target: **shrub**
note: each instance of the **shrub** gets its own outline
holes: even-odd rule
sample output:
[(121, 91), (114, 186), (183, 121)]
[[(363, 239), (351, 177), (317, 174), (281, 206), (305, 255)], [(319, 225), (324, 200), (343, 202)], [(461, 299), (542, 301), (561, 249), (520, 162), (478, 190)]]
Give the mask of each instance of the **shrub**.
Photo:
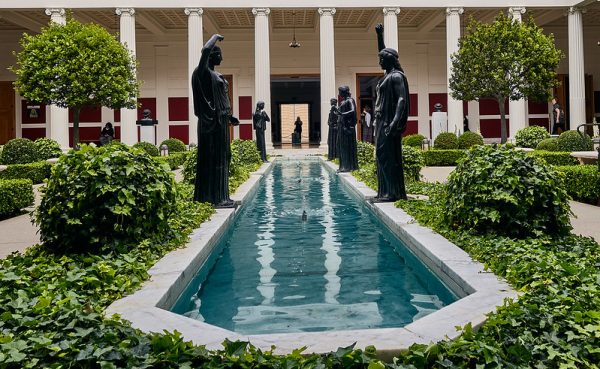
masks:
[(52, 164), (45, 161), (26, 164), (16, 164), (8, 165), (6, 170), (0, 172), (0, 179), (29, 179), (35, 184), (42, 183), (45, 179), (49, 177), (51, 172)]
[(36, 222), (40, 228), (40, 238), (42, 242), (54, 249), (81, 252), (104, 245), (112, 246), (133, 244), (154, 235), (168, 230), (167, 220), (175, 208), (175, 185), (173, 177), (166, 165), (161, 165), (148, 156), (138, 154), (136, 150), (132, 150), (121, 145), (110, 145), (97, 148), (83, 144), (80, 150), (73, 150), (61, 157), (53, 169), (47, 184), (42, 201), (35, 214)]
[(190, 153), (187, 158), (183, 164), (183, 168), (182, 172), (183, 174), (184, 182), (194, 184), (196, 173), (196, 168), (197, 162), (198, 152), (197, 148), (193, 148), (195, 149), (190, 150)]
[(571, 229), (569, 215), (569, 197), (559, 174), (549, 166), (541, 164), (537, 159), (521, 151), (480, 146), (468, 152), (466, 159), (461, 161), (454, 172), (450, 174), (444, 197), (446, 202), (446, 220), (451, 226), (463, 229), (470, 229), (479, 233), (495, 233), (512, 237), (526, 237), (531, 235), (556, 234), (565, 234)]
[(4, 147), (2, 151), (2, 155), (0, 158), (0, 164), (22, 164), (31, 163), (37, 161), (38, 156), (36, 147), (33, 141), (26, 138), (17, 138), (9, 141)]
[(441, 132), (435, 139), (433, 148), (436, 149), (446, 150), (453, 149), (458, 149), (458, 138), (454, 133), (450, 132)]
[(369, 164), (375, 164), (375, 148), (373, 144), (367, 142), (359, 141), (357, 143), (357, 151), (358, 161), (359, 167)]
[[(231, 145), (232, 159), (230, 169), (230, 175), (232, 171), (232, 168), (239, 167), (240, 164), (258, 164), (262, 165), (262, 161), (258, 150), (254, 141), (250, 140), (241, 140), (237, 139), (232, 141)], [(236, 157), (234, 160), (234, 155)]]
[(468, 149), (474, 146), (482, 145), (484, 144), (483, 137), (478, 133), (470, 131), (467, 131), (458, 137), (458, 148), (461, 149)]
[(565, 174), (565, 186), (568, 193), (574, 200), (596, 205), (600, 205), (600, 174), (597, 165), (579, 165), (575, 166), (566, 166), (556, 167), (555, 169)]
[(420, 180), (420, 172), (424, 165), (424, 161), (422, 153), (420, 149), (417, 149), (411, 146), (404, 146), (403, 144), (402, 149), (404, 176), (407, 181), (416, 181)]
[(154, 145), (150, 143), (146, 142), (139, 142), (135, 144), (132, 147), (140, 149), (144, 151), (150, 156), (155, 157), (160, 155), (159, 149)]
[(537, 146), (542, 140), (550, 138), (550, 134), (544, 127), (532, 125), (524, 128), (518, 131), (515, 136), (515, 142), (517, 147), (532, 148), (536, 148)]
[(569, 152), (578, 151), (591, 151), (593, 147), (592, 141), (589, 135), (585, 134), (581, 135), (578, 131), (571, 130), (561, 133), (557, 140), (559, 151), (565, 151)]
[(164, 141), (159, 145), (159, 149), (162, 145), (166, 145), (168, 148), (169, 153), (181, 152), (186, 151), (186, 147), (184, 143), (180, 140), (176, 138), (170, 138)]
[(573, 165), (579, 165), (579, 161), (575, 157), (571, 156), (569, 152), (557, 152), (538, 150), (533, 151), (528, 153), (528, 154), (536, 157), (541, 159), (550, 165), (562, 166)]
[(37, 152), (38, 160), (44, 160), (52, 158), (56, 158), (63, 154), (59, 143), (53, 139), (47, 138), (37, 138), (34, 142)]
[(456, 149), (454, 150), (429, 150), (423, 152), (424, 161), (426, 166), (456, 166), (459, 160), (466, 155), (466, 150), (461, 150)]
[(405, 146), (409, 146), (414, 147), (420, 149), (422, 148), (422, 143), (425, 138), (423, 135), (419, 134), (413, 134), (405, 136), (402, 140), (402, 144)]
[(558, 142), (556, 138), (548, 138), (539, 142), (536, 148), (536, 150), (541, 150), (554, 152), (559, 151), (558, 144)]
[(19, 212), (20, 210), (33, 204), (34, 198), (32, 183), (32, 181), (28, 179), (0, 179), (0, 218), (7, 217)]

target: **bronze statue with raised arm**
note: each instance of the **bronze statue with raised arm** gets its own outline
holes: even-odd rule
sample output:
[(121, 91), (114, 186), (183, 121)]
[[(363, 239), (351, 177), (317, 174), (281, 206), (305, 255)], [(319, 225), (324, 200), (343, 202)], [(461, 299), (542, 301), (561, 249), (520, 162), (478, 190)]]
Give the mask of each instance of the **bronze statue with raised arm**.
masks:
[(215, 34), (204, 45), (199, 63), (192, 75), (192, 84), (194, 107), (194, 112), (198, 119), (198, 158), (196, 168), (196, 174), (194, 196), (194, 201), (208, 202), (217, 207), (230, 207), (234, 205), (233, 201), (229, 198), (229, 169), (231, 157), (229, 130), (229, 124), (239, 125), (239, 120), (231, 115), (231, 107), (228, 94), (229, 85), (226, 79), (213, 68), (222, 62), (221, 50), (215, 43), (223, 40), (223, 36)]
[(377, 201), (387, 202), (407, 198), (405, 188), (402, 155), (401, 136), (406, 128), (409, 111), (409, 91), (407, 79), (399, 62), (398, 52), (394, 49), (385, 47), (383, 36), (384, 29), (382, 23), (375, 26), (378, 42), (378, 51), (379, 63), (385, 73), (376, 86), (377, 96), (375, 105), (376, 149), (376, 155), (378, 186)]
[(358, 169), (357, 145), (356, 138), (356, 132), (355, 128), (357, 121), (356, 105), (354, 100), (350, 95), (350, 90), (348, 86), (342, 86), (338, 88), (341, 99), (338, 109), (339, 113), (338, 130), (342, 130), (339, 136), (340, 141), (339, 146), (339, 172), (347, 172)]
[(255, 131), (256, 135), (256, 142), (257, 148), (260, 153), (261, 158), (263, 162), (267, 162), (266, 149), (265, 137), (266, 123), (270, 121), (268, 114), (264, 111), (265, 103), (262, 101), (257, 101), (256, 109), (253, 115), (253, 127)]

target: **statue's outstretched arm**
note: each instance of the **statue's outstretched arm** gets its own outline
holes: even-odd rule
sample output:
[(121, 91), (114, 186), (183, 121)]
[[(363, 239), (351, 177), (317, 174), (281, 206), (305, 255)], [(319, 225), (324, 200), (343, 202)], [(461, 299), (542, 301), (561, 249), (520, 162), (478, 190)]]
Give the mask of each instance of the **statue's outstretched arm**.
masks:
[(218, 34), (213, 34), (210, 39), (206, 42), (202, 49), (202, 52), (198, 67), (201, 69), (208, 68), (208, 61), (210, 54), (212, 50), (215, 46), (217, 42), (217, 41), (221, 41), (225, 38), (222, 35)]
[(380, 24), (377, 24), (375, 28), (377, 36), (378, 42), (378, 52), (379, 52), (385, 48), (385, 45), (383, 36), (384, 28), (383, 24), (379, 23)]

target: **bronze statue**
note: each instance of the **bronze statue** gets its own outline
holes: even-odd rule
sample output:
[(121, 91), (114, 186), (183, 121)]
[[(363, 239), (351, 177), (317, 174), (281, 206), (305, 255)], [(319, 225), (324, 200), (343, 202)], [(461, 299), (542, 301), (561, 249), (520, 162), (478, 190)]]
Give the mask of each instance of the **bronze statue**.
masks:
[(199, 63), (192, 75), (192, 84), (194, 107), (194, 112), (198, 119), (198, 157), (196, 170), (194, 201), (208, 202), (217, 207), (228, 207), (233, 206), (233, 202), (229, 197), (229, 169), (231, 157), (229, 130), (229, 124), (239, 125), (239, 120), (231, 115), (231, 107), (228, 95), (228, 82), (221, 74), (214, 70), (215, 65), (220, 65), (222, 60), (221, 49), (215, 44), (224, 37), (215, 33), (204, 45)]
[(341, 132), (339, 136), (340, 140), (339, 147), (339, 159), (340, 163), (339, 168), (339, 172), (347, 172), (358, 169), (357, 147), (355, 127), (357, 123), (356, 105), (354, 100), (350, 95), (350, 91), (348, 86), (341, 86), (339, 89), (339, 94), (342, 100), (340, 102), (338, 110), (339, 110), (339, 115), (338, 128)]
[(266, 122), (270, 121), (268, 114), (264, 111), (265, 103), (262, 101), (257, 101), (256, 109), (253, 115), (253, 126), (256, 133), (256, 142), (257, 148), (260, 153), (261, 158), (263, 162), (267, 162), (266, 147), (265, 138)]
[(330, 101), (331, 106), (328, 121), (329, 130), (328, 135), (328, 160), (332, 160), (338, 157), (338, 118), (337, 98), (331, 98)]
[(378, 186), (378, 194), (376, 200), (381, 201), (394, 201), (407, 198), (404, 181), (402, 156), (401, 135), (405, 131), (409, 112), (409, 86), (403, 70), (400, 65), (397, 51), (391, 48), (386, 48), (384, 43), (383, 34), (384, 29), (382, 23), (375, 27), (378, 41), (379, 63), (385, 74), (379, 81), (376, 87), (377, 95), (375, 107), (376, 149), (376, 155)]

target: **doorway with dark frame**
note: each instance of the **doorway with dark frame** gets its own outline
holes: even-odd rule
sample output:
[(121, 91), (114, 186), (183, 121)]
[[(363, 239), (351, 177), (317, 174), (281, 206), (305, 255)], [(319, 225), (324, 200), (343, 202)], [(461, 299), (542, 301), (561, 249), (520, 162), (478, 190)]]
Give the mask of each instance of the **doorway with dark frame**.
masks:
[(0, 84), (0, 146), (6, 143), (10, 140), (16, 137), (16, 125), (15, 106), (15, 92), (12, 81), (1, 81)]
[[(374, 128), (372, 124), (374, 120), (374, 107), (376, 99), (376, 87), (379, 80), (383, 75), (382, 73), (374, 74), (358, 73), (356, 76), (356, 86), (357, 120), (357, 140), (363, 141), (374, 142)], [(363, 118), (363, 109), (367, 109), (367, 110), (371, 116), (371, 123), (369, 128)]]

